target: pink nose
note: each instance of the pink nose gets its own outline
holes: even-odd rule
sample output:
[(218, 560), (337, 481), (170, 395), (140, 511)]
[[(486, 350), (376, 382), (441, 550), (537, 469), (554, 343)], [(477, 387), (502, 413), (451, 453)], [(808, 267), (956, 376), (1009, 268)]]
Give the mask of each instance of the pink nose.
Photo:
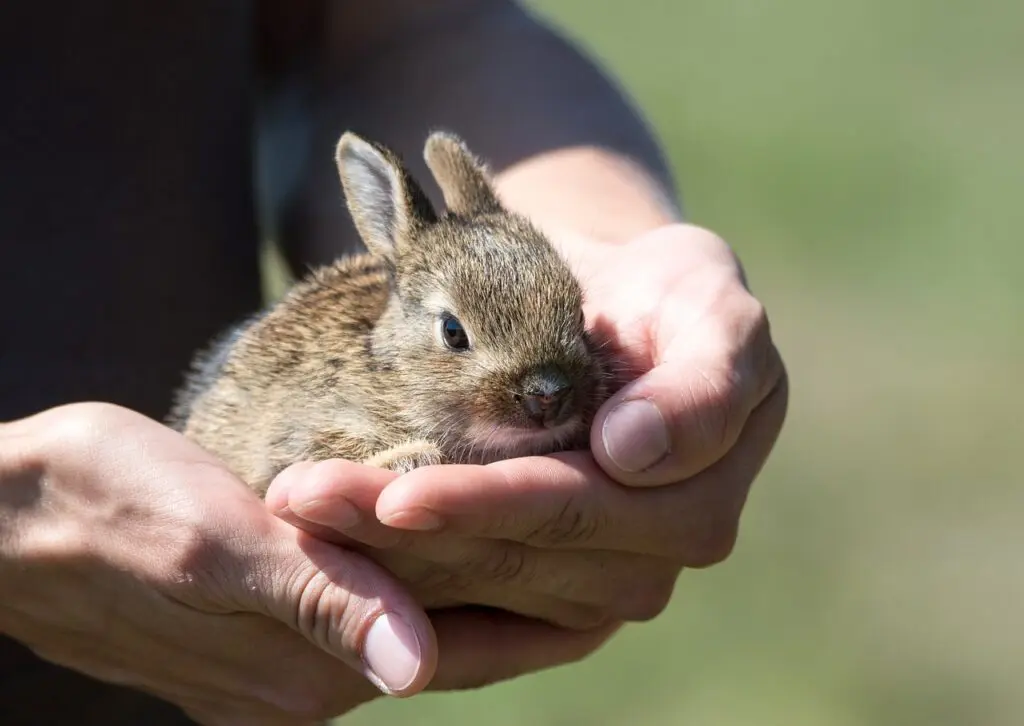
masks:
[(546, 422), (556, 416), (561, 408), (564, 401), (571, 388), (567, 385), (566, 386), (540, 394), (530, 394), (525, 396), (523, 400), (524, 409), (530, 418), (538, 422)]

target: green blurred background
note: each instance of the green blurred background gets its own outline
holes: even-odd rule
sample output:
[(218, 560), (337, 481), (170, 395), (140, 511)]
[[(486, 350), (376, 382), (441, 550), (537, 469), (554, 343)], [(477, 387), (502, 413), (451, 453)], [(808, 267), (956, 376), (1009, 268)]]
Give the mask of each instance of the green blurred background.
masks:
[(781, 2), (722, 0), (537, 0), (532, 4), (586, 46), (616, 74), (653, 121), (678, 173), (689, 218), (722, 234), (742, 255), (755, 292), (765, 301), (793, 382), (788, 426), (748, 503), (738, 548), (727, 562), (707, 570), (683, 573), (671, 608), (653, 622), (632, 626), (586, 662), (473, 693), (374, 703), (342, 721), (348, 726), (395, 724), (521, 726), (712, 724), (730, 726), (1021, 725), (1024, 717), (1024, 494), (1017, 458), (1024, 447), (1024, 285), (1019, 280), (1024, 248), (1024, 3), (992, 0), (792, 0)]

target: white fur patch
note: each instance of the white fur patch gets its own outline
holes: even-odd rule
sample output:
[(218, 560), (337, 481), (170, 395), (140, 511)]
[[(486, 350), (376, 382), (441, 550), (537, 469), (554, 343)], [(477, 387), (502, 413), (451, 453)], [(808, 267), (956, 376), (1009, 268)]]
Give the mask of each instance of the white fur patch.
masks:
[(558, 448), (576, 433), (580, 424), (578, 418), (574, 417), (554, 429), (537, 429), (515, 428), (474, 422), (465, 433), (466, 441), (472, 444), (475, 456), (487, 462), (546, 453)]

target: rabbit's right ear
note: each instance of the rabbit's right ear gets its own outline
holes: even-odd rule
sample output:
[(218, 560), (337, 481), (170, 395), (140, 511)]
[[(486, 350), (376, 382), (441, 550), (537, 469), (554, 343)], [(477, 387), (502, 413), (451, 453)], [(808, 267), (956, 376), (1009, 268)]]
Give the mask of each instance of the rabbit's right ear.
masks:
[(486, 165), (478, 159), (459, 136), (448, 131), (438, 130), (430, 134), (424, 147), (424, 159), (439, 185), (448, 209), (456, 215), (470, 215), (478, 213), (500, 212), (502, 208), (494, 189)]
[(357, 230), (369, 251), (393, 262), (418, 228), (436, 221), (436, 213), (422, 189), (412, 178), (397, 155), (382, 145), (374, 144), (351, 132), (345, 132), (337, 145), (335, 159), (349, 210)]

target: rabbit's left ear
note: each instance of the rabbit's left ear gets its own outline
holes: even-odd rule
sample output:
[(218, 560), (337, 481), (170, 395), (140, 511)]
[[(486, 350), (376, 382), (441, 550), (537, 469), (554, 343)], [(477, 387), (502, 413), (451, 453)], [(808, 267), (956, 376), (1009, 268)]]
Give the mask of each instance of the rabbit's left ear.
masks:
[(417, 230), (437, 220), (436, 214), (425, 193), (408, 172), (396, 154), (381, 145), (374, 144), (351, 132), (346, 132), (338, 143), (335, 159), (349, 209), (356, 227), (368, 250), (392, 262), (401, 254)]
[(442, 191), (446, 205), (453, 214), (464, 216), (481, 213), (500, 212), (502, 208), (491, 183), (487, 169), (468, 148), (461, 138), (452, 133), (444, 131), (435, 131), (428, 137), (424, 151), (424, 159)]

